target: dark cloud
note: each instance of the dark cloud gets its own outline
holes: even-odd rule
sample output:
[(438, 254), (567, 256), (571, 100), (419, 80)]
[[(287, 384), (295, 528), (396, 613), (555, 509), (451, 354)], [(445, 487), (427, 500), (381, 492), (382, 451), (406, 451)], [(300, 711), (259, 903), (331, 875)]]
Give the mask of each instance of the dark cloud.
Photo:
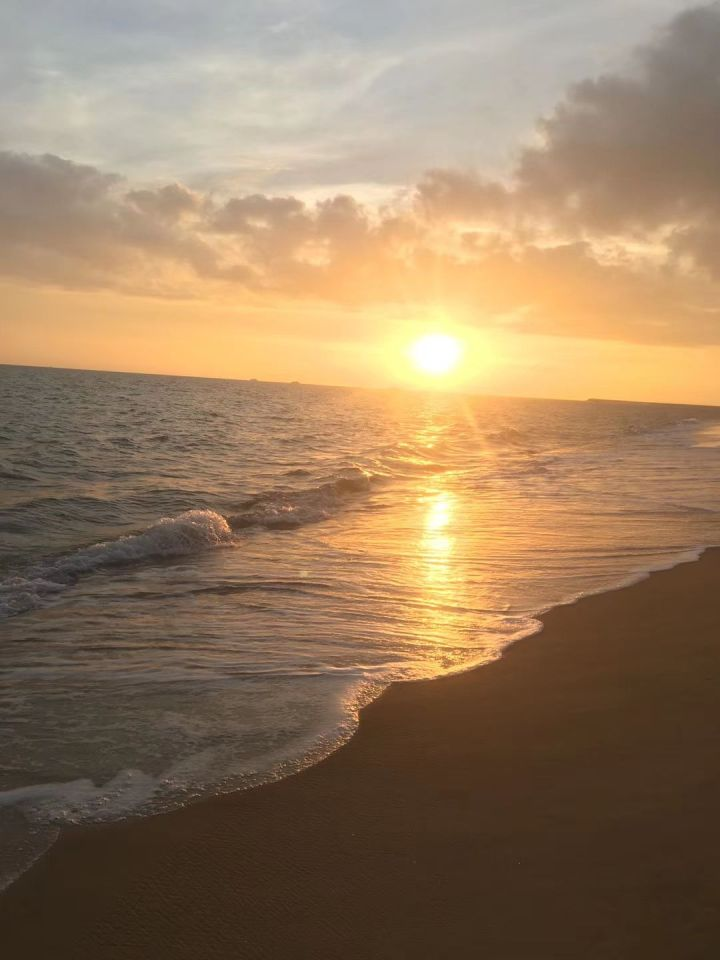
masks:
[(239, 198), (232, 198), (210, 216), (206, 229), (211, 232), (230, 235), (243, 241), (235, 254), (245, 256), (254, 264), (260, 267), (274, 267), (293, 258), (299, 247), (309, 239), (312, 233), (312, 224), (304, 204), (295, 197), (269, 197), (259, 193)]
[(0, 151), (0, 271), (7, 275), (77, 287), (109, 287), (134, 290), (155, 286), (151, 279), (165, 264), (182, 264), (200, 274), (213, 274), (216, 256), (191, 227), (180, 227), (178, 223), (184, 213), (198, 208), (200, 201), (184, 188), (174, 184), (155, 191), (145, 190), (122, 193), (122, 178), (51, 155), (35, 156)]
[(418, 184), (416, 192), (416, 202), (421, 212), (430, 218), (470, 220), (476, 219), (486, 220), (494, 215), (507, 213), (511, 202), (511, 195), (503, 185), (483, 178), (476, 174), (451, 170), (435, 169), (427, 172)]
[(196, 213), (202, 209), (204, 202), (202, 197), (181, 184), (174, 183), (155, 190), (148, 189), (131, 191), (127, 193), (125, 198), (140, 211), (155, 217), (164, 222), (175, 223), (188, 214)]
[(431, 217), (471, 221), (508, 216), (525, 221), (540, 218), (556, 230), (592, 234), (638, 235), (713, 221), (720, 209), (720, 9), (717, 3), (685, 12), (671, 21), (651, 45), (638, 49), (625, 74), (605, 75), (572, 86), (550, 116), (539, 123), (540, 144), (523, 150), (509, 185), (483, 179), (478, 174), (444, 170), (430, 171), (416, 189), (418, 202)]
[(120, 178), (104, 174), (92, 167), (73, 163), (51, 155), (33, 157), (3, 152), (0, 156), (0, 241), (9, 244), (30, 244), (48, 248), (64, 246), (65, 250), (72, 248), (77, 255), (90, 255), (92, 239), (107, 232), (109, 222), (108, 195)]
[(662, 32), (654, 44), (637, 51), (632, 70), (625, 76), (604, 76), (575, 85), (550, 117), (541, 124), (545, 145), (524, 151), (517, 172), (519, 197), (527, 203), (539, 204), (549, 216), (565, 218), (580, 227), (614, 232), (651, 228), (717, 213), (720, 206), (720, 8), (715, 4), (682, 13)]

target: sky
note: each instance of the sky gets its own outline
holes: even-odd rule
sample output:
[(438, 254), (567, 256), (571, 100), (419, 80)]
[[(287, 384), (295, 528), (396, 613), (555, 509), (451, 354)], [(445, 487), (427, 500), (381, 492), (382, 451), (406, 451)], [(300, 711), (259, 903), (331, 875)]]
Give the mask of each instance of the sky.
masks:
[(447, 385), (487, 393), (583, 398), (587, 395), (720, 404), (720, 5), (658, 0), (447, 0), (122, 0), (4, 0), (0, 19), (0, 362), (373, 386), (424, 385), (407, 360), (408, 345), (425, 333), (445, 332), (463, 341), (463, 362)]

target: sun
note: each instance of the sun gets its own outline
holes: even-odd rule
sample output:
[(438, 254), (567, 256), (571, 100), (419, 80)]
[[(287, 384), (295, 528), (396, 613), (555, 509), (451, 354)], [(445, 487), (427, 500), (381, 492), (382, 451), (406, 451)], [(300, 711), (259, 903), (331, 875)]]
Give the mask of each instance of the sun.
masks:
[(434, 376), (441, 376), (449, 373), (456, 368), (462, 356), (463, 346), (459, 339), (451, 335), (439, 333), (433, 333), (424, 336), (412, 343), (409, 350), (410, 359), (418, 371)]

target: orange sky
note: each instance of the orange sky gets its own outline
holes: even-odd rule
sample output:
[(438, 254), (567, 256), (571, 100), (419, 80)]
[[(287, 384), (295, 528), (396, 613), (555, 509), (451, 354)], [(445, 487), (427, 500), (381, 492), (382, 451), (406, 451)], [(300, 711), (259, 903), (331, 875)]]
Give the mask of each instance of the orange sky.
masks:
[[(379, 323), (369, 338), (320, 340), (314, 335), (263, 334), (261, 325), (273, 326), (265, 313), (254, 316), (251, 324), (244, 324), (241, 309), (205, 303), (162, 301), (109, 294), (3, 287), (3, 300), (18, 323), (7, 324), (8, 336), (3, 342), (3, 362), (40, 365), (246, 379), (250, 378), (364, 386), (434, 386), (503, 395), (562, 397), (580, 399), (590, 396), (700, 403), (719, 403), (716, 372), (720, 367), (720, 348), (633, 345), (615, 341), (527, 335), (485, 330), (404, 317), (389, 317), (387, 336)], [(436, 380), (417, 374), (407, 357), (407, 344), (430, 329), (446, 329), (466, 340), (466, 352), (458, 375)]]

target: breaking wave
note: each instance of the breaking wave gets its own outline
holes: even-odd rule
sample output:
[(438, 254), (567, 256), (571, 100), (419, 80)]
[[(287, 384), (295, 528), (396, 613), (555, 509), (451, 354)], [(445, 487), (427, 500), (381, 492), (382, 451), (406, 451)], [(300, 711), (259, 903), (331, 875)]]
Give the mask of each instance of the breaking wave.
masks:
[(0, 619), (37, 609), (76, 582), (82, 575), (103, 568), (155, 559), (176, 557), (203, 552), (214, 547), (231, 545), (237, 541), (236, 531), (253, 527), (269, 529), (291, 529), (328, 518), (349, 498), (369, 492), (374, 476), (358, 467), (350, 467), (339, 471), (335, 477), (315, 487), (292, 491), (278, 490), (258, 495), (240, 505), (238, 514), (227, 517), (208, 509), (189, 510), (175, 517), (163, 518), (142, 532), (95, 544), (54, 560), (41, 562), (20, 575), (10, 576), (0, 582)]
[(191, 510), (173, 518), (163, 518), (143, 532), (96, 544), (55, 560), (40, 563), (21, 576), (10, 576), (0, 583), (0, 617), (7, 617), (34, 609), (75, 582), (83, 574), (102, 568), (156, 558), (179, 556), (193, 553), (232, 541), (232, 532), (225, 518), (219, 514), (209, 510)]

